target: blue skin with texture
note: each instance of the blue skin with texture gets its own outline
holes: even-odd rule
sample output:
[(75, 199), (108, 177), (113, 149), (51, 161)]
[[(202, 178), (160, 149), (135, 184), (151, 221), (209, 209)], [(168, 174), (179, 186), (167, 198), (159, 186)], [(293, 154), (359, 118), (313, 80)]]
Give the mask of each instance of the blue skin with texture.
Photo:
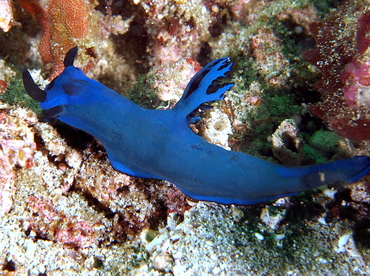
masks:
[(182, 97), (173, 109), (165, 110), (149, 110), (141, 107), (98, 82), (85, 76), (81, 70), (73, 66), (73, 60), (78, 48), (74, 48), (67, 55), (65, 62), (66, 69), (43, 90), (37, 88), (27, 70), (23, 71), (24, 85), (29, 95), (39, 101), (45, 117), (56, 118), (67, 124), (91, 134), (103, 143), (112, 165), (116, 170), (129, 175), (138, 177), (163, 179), (174, 183), (183, 193), (197, 200), (213, 201), (224, 204), (252, 205), (291, 195), (320, 186), (336, 182), (352, 183), (369, 173), (370, 167), (370, 159), (366, 157), (357, 157), (312, 166), (292, 167), (271, 163), (244, 153), (229, 151), (207, 142), (189, 128), (189, 124), (198, 120), (194, 112), (204, 103), (222, 99), (225, 92), (231, 88), (234, 84), (219, 84), (220, 79), (224, 79), (233, 64), (229, 58), (223, 58), (213, 61), (196, 74), (189, 83)]

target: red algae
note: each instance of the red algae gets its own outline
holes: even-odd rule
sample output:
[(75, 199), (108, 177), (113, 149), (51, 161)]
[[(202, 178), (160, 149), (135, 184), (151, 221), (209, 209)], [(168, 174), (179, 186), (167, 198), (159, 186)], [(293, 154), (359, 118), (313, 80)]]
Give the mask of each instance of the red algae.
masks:
[(322, 74), (322, 79), (315, 84), (315, 88), (322, 93), (322, 102), (318, 104), (311, 106), (311, 112), (328, 123), (329, 127), (341, 135), (354, 141), (358, 141), (370, 139), (370, 112), (367, 107), (369, 103), (370, 81), (370, 75), (367, 73), (370, 68), (370, 62), (367, 50), (369, 44), (368, 31), (370, 27), (369, 22), (370, 13), (366, 13), (362, 15), (357, 12), (356, 15), (359, 16), (357, 33), (355, 36), (356, 30), (355, 23), (345, 23), (342, 14), (347, 14), (346, 17), (353, 12), (349, 6), (343, 5), (339, 11), (322, 22), (311, 24), (310, 30), (316, 41), (316, 48), (305, 52), (304, 57), (310, 62), (318, 67)]

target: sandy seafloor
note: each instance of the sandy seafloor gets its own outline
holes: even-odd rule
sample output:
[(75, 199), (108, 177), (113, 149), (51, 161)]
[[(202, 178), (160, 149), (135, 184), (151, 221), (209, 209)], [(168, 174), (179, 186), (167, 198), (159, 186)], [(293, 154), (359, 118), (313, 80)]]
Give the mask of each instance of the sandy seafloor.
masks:
[[(92, 137), (62, 124), (43, 122), (36, 102), (27, 96), (21, 82), (20, 68), (28, 67), (39, 85), (48, 84), (48, 71), (54, 64), (43, 64), (37, 48), (46, 29), (31, 15), (23, 10), (17, 1), (1, 1), (0, 70), (0, 275), (370, 275), (370, 186), (366, 178), (355, 184), (339, 187), (324, 187), (292, 197), (253, 206), (229, 206), (208, 202), (198, 202), (186, 197), (171, 183), (158, 180), (134, 178), (115, 171), (110, 165), (102, 145)], [(179, 98), (187, 83), (200, 67), (216, 58), (229, 55), (235, 63), (230, 80), (236, 84), (224, 100), (205, 113), (201, 122), (192, 128), (208, 141), (228, 149), (244, 151), (270, 161), (290, 165), (301, 165), (357, 155), (368, 155), (369, 141), (351, 141), (331, 131), (324, 122), (310, 115), (308, 106), (321, 100), (313, 86), (320, 78), (320, 71), (302, 58), (303, 52), (315, 46), (310, 29), (311, 23), (338, 16), (344, 19), (339, 31), (350, 37), (355, 37), (358, 18), (367, 11), (368, 1), (286, 1), (234, 0), (150, 1), (112, 1), (108, 9), (105, 1), (85, 1), (89, 26), (88, 35), (73, 40), (81, 49), (75, 65), (87, 68), (87, 74), (145, 107), (162, 109), (172, 107)], [(59, 1), (28, 1), (42, 4), (45, 13), (50, 13), (49, 4)], [(49, 46), (56, 52), (56, 38), (51, 37)], [(6, 20), (10, 17), (13, 26), (7, 30)]]

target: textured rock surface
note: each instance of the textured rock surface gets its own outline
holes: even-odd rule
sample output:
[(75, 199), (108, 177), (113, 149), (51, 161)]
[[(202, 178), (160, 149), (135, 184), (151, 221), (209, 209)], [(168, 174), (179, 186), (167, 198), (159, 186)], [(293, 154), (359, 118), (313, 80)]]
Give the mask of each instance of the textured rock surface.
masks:
[[(319, 190), (261, 205), (246, 207), (191, 201), (169, 182), (134, 178), (113, 170), (101, 145), (91, 137), (65, 126), (38, 121), (34, 113), (21, 105), (36, 109), (25, 93), (17, 73), (22, 66), (34, 69), (33, 76), (41, 85), (47, 77), (37, 50), (41, 38), (40, 25), (15, 4), (16, 24), (7, 32), (0, 33), (0, 86), (0, 268), (0, 273), (26, 275), (192, 275), (316, 275), (369, 275), (369, 212), (369, 184), (366, 178), (356, 185)], [(88, 6), (90, 28), (86, 37), (76, 42), (81, 48), (77, 63), (89, 70), (89, 75), (146, 107), (165, 108), (173, 106), (193, 74), (203, 65), (215, 57), (230, 56), (235, 62), (232, 80), (236, 83), (223, 102), (217, 103), (211, 112), (205, 112), (203, 121), (191, 128), (201, 134), (209, 127), (208, 140), (276, 162), (271, 147), (271, 136), (283, 120), (295, 118), (293, 141), (298, 131), (314, 153), (308, 155), (305, 148), (296, 157), (304, 162), (368, 154), (369, 142), (355, 143), (332, 134), (308, 114), (306, 106), (315, 100), (310, 84), (317, 78), (316, 68), (304, 61), (301, 54), (312, 43), (309, 24), (337, 11), (330, 1), (278, 1), (159, 1), (133, 0), (129, 1), (96, 1)], [(363, 4), (348, 2), (359, 6), (358, 13), (370, 3), (364, 0)], [(286, 164), (288, 156), (278, 161)], [(346, 18), (355, 23), (357, 18)], [(5, 5), (13, 1), (0, 1)]]

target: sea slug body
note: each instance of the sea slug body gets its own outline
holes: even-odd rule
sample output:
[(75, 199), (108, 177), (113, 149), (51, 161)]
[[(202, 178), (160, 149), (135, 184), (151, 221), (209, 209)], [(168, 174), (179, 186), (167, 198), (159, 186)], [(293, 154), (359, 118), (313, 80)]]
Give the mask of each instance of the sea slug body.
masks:
[(369, 173), (370, 167), (370, 157), (357, 157), (312, 166), (292, 167), (271, 163), (241, 152), (228, 151), (218, 146), (209, 143), (189, 129), (189, 124), (199, 120), (194, 115), (196, 110), (204, 103), (222, 99), (233, 84), (220, 84), (220, 80), (225, 78), (231, 69), (232, 61), (228, 58), (222, 58), (212, 61), (195, 75), (187, 86), (182, 97), (173, 109), (165, 110), (148, 110), (139, 106), (98, 82), (85, 76), (81, 70), (73, 66), (73, 61), (77, 51), (76, 47), (68, 52), (64, 61), (65, 70), (43, 90), (36, 85), (27, 70), (23, 70), (24, 85), (29, 95), (39, 102), (46, 118), (56, 118), (65, 123), (88, 133), (100, 140), (104, 146), (113, 167), (120, 172), (138, 177), (163, 179), (174, 183), (183, 193), (197, 200), (214, 201), (223, 204), (251, 205), (294, 194), (333, 182), (343, 182), (352, 183)]

